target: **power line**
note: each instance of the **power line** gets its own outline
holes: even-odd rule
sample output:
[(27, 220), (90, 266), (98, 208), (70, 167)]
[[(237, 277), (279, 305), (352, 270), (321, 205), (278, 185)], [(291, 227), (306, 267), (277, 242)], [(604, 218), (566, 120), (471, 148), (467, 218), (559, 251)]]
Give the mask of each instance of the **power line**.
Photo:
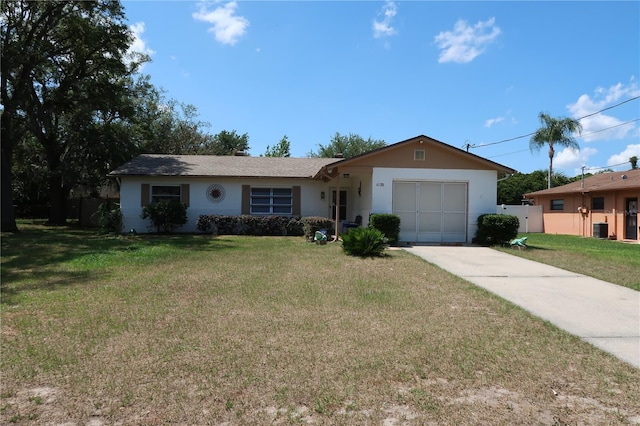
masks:
[(581, 135), (582, 137), (587, 136), (592, 134), (601, 132), (605, 131), (628, 124), (635, 122), (640, 121), (640, 118), (636, 118), (626, 122), (616, 125), (606, 128), (594, 131), (584, 134)]
[(600, 167), (594, 167), (584, 166), (589, 170), (596, 170), (609, 169), (614, 167), (626, 165), (626, 164), (630, 163), (630, 161), (627, 161), (617, 164)]
[(472, 145), (471, 148), (479, 148), (494, 145), (512, 141), (523, 138), (531, 136), (535, 134), (535, 132), (533, 132), (528, 134), (515, 137), (495, 142), (482, 144), (478, 145)]
[(602, 112), (622, 105), (631, 101), (636, 100), (640, 98), (640, 96), (636, 96), (636, 97), (631, 98), (612, 106), (605, 108), (601, 110), (584, 116), (576, 120), (581, 120), (588, 117), (598, 114)]
[[(582, 135), (582, 137), (601, 132), (605, 131), (628, 124), (635, 122), (640, 121), (640, 117), (635, 119), (631, 120), (617, 125), (602, 129), (587, 133)], [(505, 156), (523, 152), (528, 151), (530, 150), (528, 149), (523, 149), (525, 150), (520, 150), (502, 154), (500, 154), (488, 157), (486, 157), (490, 159)], [(466, 144), (467, 150), (469, 147), (473, 147), (475, 146), (470, 146)], [(602, 167), (605, 168), (607, 167)]]
[(526, 149), (522, 150), (506, 153), (493, 156), (487, 157), (488, 158), (494, 158), (503, 156), (510, 155), (527, 151), (530, 151), (530, 149)]
[[(469, 148), (479, 148), (508, 142), (532, 136), (536, 132), (532, 132), (527, 134), (495, 142), (488, 143), (477, 145), (473, 145)], [(596, 112), (588, 114), (584, 116), (577, 119), (578, 122), (583, 119), (620, 106), (624, 104), (635, 100), (640, 99), (640, 96), (636, 96), (606, 108), (604, 108)], [(614, 126), (589, 133), (590, 134), (603, 131), (626, 124), (629, 124), (630, 122), (639, 121), (636, 119), (628, 122), (624, 123)]]

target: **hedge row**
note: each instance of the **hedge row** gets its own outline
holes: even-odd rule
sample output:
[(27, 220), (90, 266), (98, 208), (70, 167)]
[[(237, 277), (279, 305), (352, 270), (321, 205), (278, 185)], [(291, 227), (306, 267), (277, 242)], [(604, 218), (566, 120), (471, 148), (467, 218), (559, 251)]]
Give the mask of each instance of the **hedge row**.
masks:
[(316, 231), (322, 229), (331, 230), (334, 223), (333, 220), (321, 217), (259, 216), (242, 215), (238, 216), (212, 215), (199, 215), (197, 222), (197, 228), (200, 232), (209, 233), (216, 235), (244, 235), (267, 236), (304, 236), (309, 239), (312, 239)]
[(300, 217), (268, 216), (256, 216), (244, 215), (236, 216), (214, 215), (199, 215), (197, 222), (197, 228), (200, 232), (207, 233), (211, 233), (215, 235), (250, 235), (269, 236), (290, 235), (299, 236), (303, 235), (303, 228)]

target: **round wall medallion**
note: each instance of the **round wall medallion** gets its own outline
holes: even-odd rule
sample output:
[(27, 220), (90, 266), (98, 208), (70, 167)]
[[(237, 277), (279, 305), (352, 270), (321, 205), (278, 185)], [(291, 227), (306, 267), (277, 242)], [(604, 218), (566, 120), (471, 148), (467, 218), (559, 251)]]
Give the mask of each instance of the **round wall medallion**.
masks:
[(207, 189), (207, 198), (212, 202), (216, 203), (220, 202), (224, 199), (225, 195), (225, 190), (223, 186), (218, 184), (211, 184)]

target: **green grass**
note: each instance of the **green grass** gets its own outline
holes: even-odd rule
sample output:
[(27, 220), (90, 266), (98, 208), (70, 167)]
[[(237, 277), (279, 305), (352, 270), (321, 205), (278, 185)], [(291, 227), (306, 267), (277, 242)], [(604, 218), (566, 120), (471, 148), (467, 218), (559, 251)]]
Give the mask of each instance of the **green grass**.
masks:
[(383, 424), (621, 424), (640, 416), (640, 380), (636, 369), (475, 286), (401, 250), (390, 250), (384, 258), (345, 257), (339, 244), (315, 245), (294, 237), (107, 236), (72, 228), (51, 228), (22, 224), (19, 234), (2, 234), (1, 330), (2, 334), (0, 423), (33, 424), (91, 423), (156, 424)]
[(527, 250), (519, 250), (511, 248), (496, 248), (508, 253), (600, 279), (640, 291), (640, 245), (616, 241), (565, 235), (558, 235), (535, 233), (521, 234), (518, 237), (527, 236)]

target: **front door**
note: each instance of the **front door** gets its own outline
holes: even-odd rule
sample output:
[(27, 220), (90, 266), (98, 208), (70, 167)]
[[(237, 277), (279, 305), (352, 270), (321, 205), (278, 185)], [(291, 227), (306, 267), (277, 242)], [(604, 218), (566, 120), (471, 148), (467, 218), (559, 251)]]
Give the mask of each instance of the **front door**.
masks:
[(334, 221), (336, 218), (336, 203), (340, 207), (338, 208), (339, 212), (339, 221), (343, 221), (347, 220), (347, 190), (340, 190), (339, 203), (336, 197), (337, 194), (335, 189), (332, 191), (331, 206), (330, 205), (331, 213), (330, 211), (331, 217)]
[(638, 211), (638, 198), (626, 198), (625, 221), (625, 234), (624, 238), (627, 239), (634, 240), (638, 239), (638, 223), (637, 219)]

